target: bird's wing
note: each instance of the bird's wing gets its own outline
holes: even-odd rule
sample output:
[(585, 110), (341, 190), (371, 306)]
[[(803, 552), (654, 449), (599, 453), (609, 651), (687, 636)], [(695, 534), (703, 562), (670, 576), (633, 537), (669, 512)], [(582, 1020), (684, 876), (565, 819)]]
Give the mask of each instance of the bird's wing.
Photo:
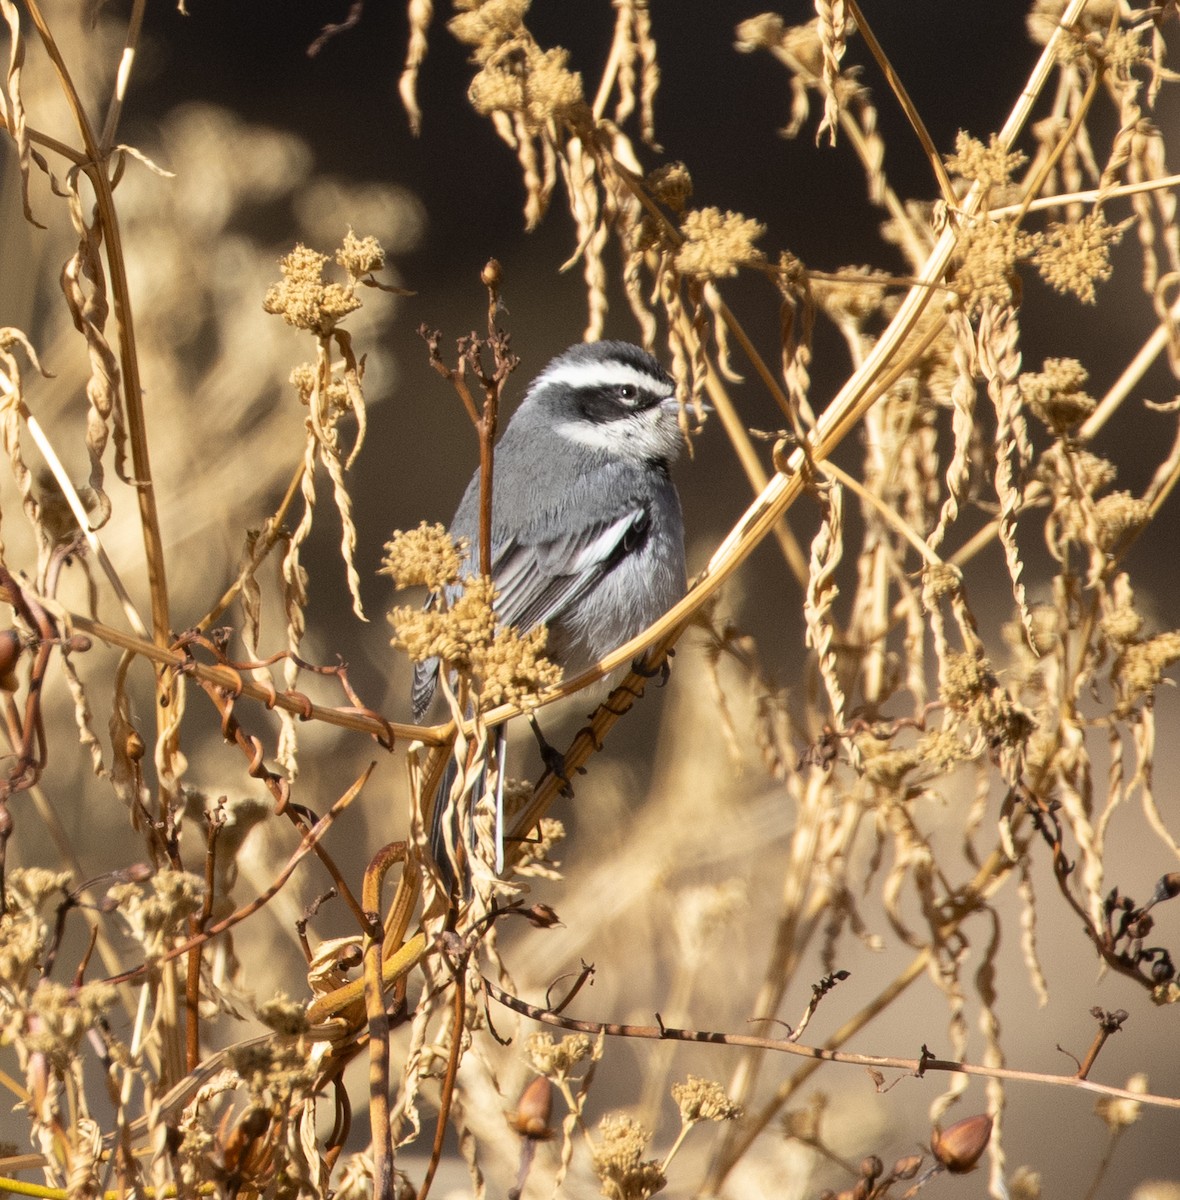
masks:
[(526, 631), (555, 621), (575, 605), (642, 536), (651, 521), (647, 507), (638, 504), (554, 538), (538, 541), (512, 539), (498, 549), (491, 569), (497, 595), (496, 610), (500, 623)]
[[(558, 619), (577, 603), (623, 555), (630, 551), (642, 537), (651, 520), (648, 508), (637, 502), (630, 507), (554, 538), (539, 541), (513, 537), (497, 549), (491, 567), (496, 596), (496, 614), (501, 625), (516, 627), (525, 632)], [(437, 658), (415, 664), (411, 698), (415, 720), (423, 719), (436, 689), (439, 666)], [(436, 605), (438, 597), (430, 597), (427, 608)]]

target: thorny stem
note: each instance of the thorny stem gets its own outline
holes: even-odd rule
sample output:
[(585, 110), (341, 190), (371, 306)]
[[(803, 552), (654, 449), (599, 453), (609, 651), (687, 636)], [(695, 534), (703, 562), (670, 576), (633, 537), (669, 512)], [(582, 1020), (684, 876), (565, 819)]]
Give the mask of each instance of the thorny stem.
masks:
[(671, 1040), (685, 1042), (754, 1047), (804, 1058), (818, 1063), (829, 1062), (881, 1070), (897, 1070), (921, 1079), (928, 1072), (967, 1074), (973, 1076), (1079, 1089), (1114, 1098), (1131, 1100), (1164, 1108), (1180, 1110), (1180, 1097), (1134, 1092), (1127, 1089), (1095, 1083), (1077, 1076), (1034, 1072), (943, 1059), (924, 1053), (917, 1058), (857, 1054), (820, 1047), (809, 1047), (789, 1040), (671, 1027), (660, 1024), (651, 1026), (581, 1020), (556, 1014), (528, 1003), (503, 990), (484, 976), (482, 980), (489, 996), (505, 1007), (540, 1023), (587, 1034), (648, 1040)]

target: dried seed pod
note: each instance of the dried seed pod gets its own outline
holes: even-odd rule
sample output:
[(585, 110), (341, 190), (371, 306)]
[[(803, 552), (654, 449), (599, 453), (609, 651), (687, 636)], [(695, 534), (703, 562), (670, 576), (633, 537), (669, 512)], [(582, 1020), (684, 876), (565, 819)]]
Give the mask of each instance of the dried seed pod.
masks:
[(0, 630), (0, 689), (10, 692), (15, 692), (19, 685), (15, 670), (23, 650), (23, 645), (18, 631), (14, 629)]
[(989, 1142), (994, 1119), (988, 1114), (979, 1114), (962, 1120), (943, 1130), (934, 1127), (931, 1138), (931, 1151), (939, 1163), (951, 1173), (966, 1173), (974, 1168)]
[(543, 1076), (538, 1076), (522, 1091), (516, 1110), (508, 1115), (508, 1123), (519, 1135), (530, 1140), (548, 1140), (554, 1135), (549, 1126), (552, 1103), (552, 1083)]
[(140, 734), (132, 728), (126, 735), (124, 747), (127, 758), (134, 763), (142, 760), (146, 751), (145, 744)]
[(923, 1159), (923, 1155), (912, 1155), (896, 1160), (892, 1170), (892, 1179), (897, 1180), (908, 1180), (914, 1177), (921, 1166)]

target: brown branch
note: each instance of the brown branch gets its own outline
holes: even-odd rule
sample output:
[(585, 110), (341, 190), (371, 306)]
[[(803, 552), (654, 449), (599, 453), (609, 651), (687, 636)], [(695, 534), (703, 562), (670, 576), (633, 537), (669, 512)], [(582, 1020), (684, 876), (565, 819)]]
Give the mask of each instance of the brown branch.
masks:
[(373, 1150), (375, 1200), (392, 1200), (394, 1193), (394, 1147), (389, 1111), (389, 1041), (390, 1023), (384, 999), (382, 972), (384, 930), (380, 918), (381, 889), (388, 870), (396, 863), (406, 861), (407, 845), (403, 840), (385, 845), (371, 860), (365, 872), (362, 890), (362, 900), (369, 922), (366, 934), (363, 967), (364, 992), (369, 1038), (369, 1075), (370, 1121)]
[(831, 1062), (871, 1069), (899, 1070), (920, 1079), (929, 1072), (952, 1073), (1044, 1085), (1076, 1088), (1115, 1098), (1131, 1100), (1160, 1107), (1180, 1110), (1180, 1097), (1144, 1094), (1093, 1082), (1077, 1075), (1059, 1075), (988, 1066), (938, 1058), (924, 1052), (917, 1058), (857, 1054), (820, 1047), (804, 1046), (790, 1040), (672, 1027), (660, 1023), (652, 1026), (599, 1022), (575, 1019), (530, 1004), (504, 991), (484, 976), (482, 980), (488, 995), (506, 1008), (544, 1024), (587, 1034), (650, 1040), (665, 1040), (757, 1048), (791, 1055), (820, 1062)]
[[(203, 931), (211, 918), (214, 904), (216, 875), (216, 846), (218, 835), (224, 826), (224, 805), (226, 797), (222, 796), (216, 807), (206, 814), (205, 890), (201, 912), (190, 920), (190, 934), (195, 937)], [(189, 956), (186, 983), (185, 1005), (186, 1013), (186, 1070), (191, 1073), (200, 1063), (200, 973), (203, 945), (197, 944)]]
[(416, 1200), (426, 1200), (441, 1159), (462, 1050), (466, 1008), (466, 972), (470, 952), (463, 952), (453, 970), (453, 1014), (451, 1044), (440, 1092), (439, 1109), (430, 1159)]
[[(369, 778), (374, 764), (370, 764), (368, 768), (315, 824), (305, 832), (299, 845), (269, 887), (257, 897), (194, 937), (190, 937), (153, 961), (153, 968), (175, 960), (232, 928), (265, 906), (281, 890), (302, 860), (310, 853), (320, 851), (320, 841), (342, 813), (349, 807)], [(149, 964), (145, 964), (106, 979), (107, 984), (121, 984), (142, 977), (149, 971)]]

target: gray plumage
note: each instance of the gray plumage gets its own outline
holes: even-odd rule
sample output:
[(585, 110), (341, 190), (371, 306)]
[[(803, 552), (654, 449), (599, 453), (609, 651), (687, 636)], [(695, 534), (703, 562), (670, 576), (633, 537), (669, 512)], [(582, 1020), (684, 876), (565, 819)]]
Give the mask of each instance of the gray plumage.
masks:
[[(569, 675), (576, 674), (643, 630), (684, 595), (686, 587), (683, 527), (679, 499), (668, 471), (683, 444), (672, 380), (651, 355), (629, 343), (606, 341), (576, 346), (551, 362), (532, 384), (495, 449), (493, 483), (492, 568), (499, 622), (526, 631), (541, 624), (548, 627), (547, 655)], [(464, 574), (475, 574), (478, 565), (479, 471), (475, 472), (455, 515), (450, 532), (469, 543)], [(417, 665), (411, 699), (416, 720), (424, 717), (436, 688), (438, 662)]]

